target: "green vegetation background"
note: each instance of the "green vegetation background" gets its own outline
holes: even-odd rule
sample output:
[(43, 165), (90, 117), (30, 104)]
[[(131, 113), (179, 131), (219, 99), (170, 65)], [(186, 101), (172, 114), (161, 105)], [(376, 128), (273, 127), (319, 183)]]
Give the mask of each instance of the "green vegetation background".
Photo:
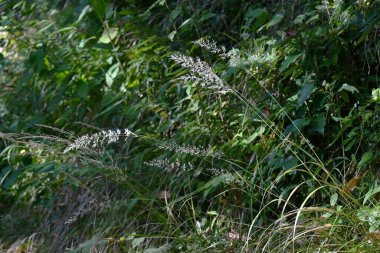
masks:
[[(0, 2), (0, 138), (0, 243), (4, 251), (15, 252), (330, 252), (377, 252), (380, 242), (380, 188), (378, 184), (380, 165), (379, 71), (380, 63), (380, 2), (375, 0), (319, 1), (177, 0), (139, 1), (135, 0), (21, 1), (4, 1)], [(189, 72), (169, 57), (177, 53), (200, 59), (208, 63), (223, 82), (235, 90), (226, 94), (179, 78)], [(126, 128), (137, 134), (140, 138), (129, 138), (89, 151), (63, 152), (80, 135)], [(224, 156), (195, 156), (161, 148), (172, 143), (203, 148)], [(193, 43), (202, 37), (227, 48), (228, 60)], [(147, 166), (153, 158), (190, 165), (188, 170), (179, 171)]]

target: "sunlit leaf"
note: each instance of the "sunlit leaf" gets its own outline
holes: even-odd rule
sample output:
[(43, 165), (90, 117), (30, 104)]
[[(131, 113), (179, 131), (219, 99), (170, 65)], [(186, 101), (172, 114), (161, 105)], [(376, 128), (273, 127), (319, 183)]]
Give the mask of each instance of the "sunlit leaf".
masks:
[(118, 28), (108, 28), (104, 29), (102, 34), (98, 41), (100, 43), (107, 44), (109, 43), (117, 36), (118, 32)]

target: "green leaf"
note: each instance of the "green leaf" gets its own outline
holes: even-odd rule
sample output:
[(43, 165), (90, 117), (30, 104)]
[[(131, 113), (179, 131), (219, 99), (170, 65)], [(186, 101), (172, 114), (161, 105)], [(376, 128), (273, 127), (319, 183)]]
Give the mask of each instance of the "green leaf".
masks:
[(338, 194), (336, 193), (332, 194), (332, 195), (330, 199), (330, 204), (331, 206), (335, 206), (337, 202), (338, 198)]
[(177, 6), (170, 14), (170, 20), (172, 20), (172, 21), (176, 19), (182, 12), (182, 8), (181, 5)]
[(84, 82), (80, 82), (78, 86), (77, 87), (76, 91), (77, 95), (81, 98), (86, 98), (88, 94), (89, 89), (88, 84)]
[(374, 195), (380, 192), (380, 186), (378, 186), (374, 188), (367, 192), (363, 201), (363, 205), (365, 205), (368, 200)]
[(242, 144), (249, 144), (254, 141), (257, 137), (261, 136), (265, 131), (265, 127), (262, 127), (262, 126), (250, 136), (242, 141)]
[(380, 101), (380, 88), (376, 88), (378, 89), (373, 89), (372, 92), (372, 97), (373, 101), (377, 102)]
[(359, 39), (355, 42), (355, 46), (356, 46), (365, 40), (370, 32), (374, 29), (377, 24), (378, 26), (378, 24), (380, 20), (380, 16), (378, 16), (372, 20), (371, 23), (370, 23), (361, 31), (362, 33)]
[(86, 5), (83, 9), (76, 22), (77, 23), (79, 23), (88, 12), (90, 12), (91, 9), (89, 5)]
[(168, 36), (168, 37), (172, 42), (174, 38), (174, 36), (175, 36), (177, 32), (176, 31), (172, 31)]
[(29, 60), (33, 66), (35, 71), (39, 73), (40, 72), (42, 71), (44, 65), (45, 51), (45, 45), (44, 45), (37, 47), (36, 51), (33, 51), (30, 55)]
[(285, 70), (293, 63), (299, 58), (302, 56), (302, 53), (300, 54), (288, 56), (286, 56), (284, 61), (282, 63), (279, 70), (281, 71), (279, 72), (283, 72)]
[(190, 18), (188, 19), (186, 19), (179, 27), (179, 29), (184, 29), (188, 26), (191, 25), (192, 21), (192, 19)]
[(292, 169), (296, 167), (298, 164), (298, 159), (296, 157), (290, 156), (291, 157), (287, 158), (283, 165), (283, 169), (286, 170)]
[[(0, 172), (1, 173), (0, 176), (0, 186), (3, 185), (3, 184), (8, 176), (9, 175), (11, 174), (13, 170), (11, 166), (7, 166), (7, 167), (1, 169)], [(5, 188), (7, 188), (6, 186)]]
[(207, 214), (210, 215), (214, 216), (218, 216), (218, 215), (217, 211), (215, 211), (211, 210), (213, 211), (208, 211)]
[(133, 239), (131, 243), (132, 243), (132, 248), (134, 248), (138, 246), (142, 243), (144, 242), (145, 238), (143, 237), (139, 238), (137, 238)]
[(104, 29), (102, 34), (98, 41), (98, 43), (108, 44), (109, 43), (117, 36), (118, 32), (118, 28), (107, 28), (109, 29)]
[(291, 133), (299, 132), (299, 130), (306, 126), (308, 126), (310, 123), (311, 122), (309, 118), (300, 118), (302, 119), (297, 119), (292, 121), (285, 129), (283, 133), (284, 136), (286, 136)]
[(298, 24), (302, 23), (305, 17), (305, 15), (303, 14), (301, 14), (297, 16), (294, 20), (294, 24)]
[(349, 85), (346, 83), (344, 83), (339, 90), (340, 91), (344, 91), (342, 90), (348, 91), (353, 93), (356, 92), (360, 92), (353, 86)]
[(248, 10), (245, 16), (245, 20), (248, 21), (252, 21), (254, 19), (259, 17), (265, 13), (266, 13), (266, 9), (264, 8), (258, 8), (256, 9), (252, 9)]
[(144, 249), (144, 253), (161, 253), (170, 252), (171, 247), (170, 244), (166, 244), (158, 248), (152, 248)]
[(207, 13), (203, 15), (203, 17), (202, 15), (198, 21), (199, 22), (203, 22), (207, 20), (216, 16), (216, 14), (212, 13)]
[(13, 169), (9, 167), (10, 169), (10, 171), (4, 175), (2, 179), (1, 180), (1, 184), (4, 189), (8, 189), (10, 187), (17, 181), (18, 177), (21, 172), (21, 170), (20, 168), (16, 168), (16, 170), (13, 170)]
[(368, 163), (372, 161), (374, 157), (373, 153), (370, 151), (368, 152), (367, 152), (363, 154), (361, 159), (359, 163), (358, 164), (358, 168), (361, 168), (367, 165), (368, 165)]
[(152, 9), (156, 6), (158, 5), (163, 6), (166, 2), (166, 0), (158, 0), (154, 2), (144, 13), (144, 15), (145, 15), (149, 14)]
[(89, 2), (91, 6), (97, 15), (101, 18), (103, 18), (105, 15), (108, 5), (106, 1), (104, 0), (89, 0)]
[(266, 24), (266, 28), (268, 28), (277, 24), (282, 21), (283, 17), (283, 15), (281, 14), (276, 14), (268, 24)]
[(115, 79), (119, 72), (119, 63), (116, 63), (110, 67), (107, 72), (105, 78), (106, 78), (106, 82), (109, 87), (113, 84), (114, 79)]
[(297, 95), (297, 104), (298, 102), (297, 108), (301, 107), (307, 99), (309, 99), (314, 89), (314, 85), (313, 83), (309, 83), (307, 82), (302, 86)]
[(324, 135), (324, 131), (326, 123), (326, 114), (324, 113), (320, 113), (312, 117), (308, 131), (312, 133), (317, 133), (323, 135)]

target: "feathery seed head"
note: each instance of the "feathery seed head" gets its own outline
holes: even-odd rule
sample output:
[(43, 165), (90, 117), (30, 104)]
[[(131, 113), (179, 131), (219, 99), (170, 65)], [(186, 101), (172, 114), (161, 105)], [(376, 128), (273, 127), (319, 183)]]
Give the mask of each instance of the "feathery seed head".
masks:
[(170, 173), (173, 172), (179, 172), (180, 174), (193, 169), (193, 165), (190, 162), (186, 163), (182, 163), (177, 159), (176, 161), (172, 162), (167, 159), (154, 159), (144, 163), (148, 166), (150, 167), (154, 167), (162, 169), (166, 172)]
[(118, 141), (123, 137), (125, 141), (129, 136), (137, 137), (137, 135), (132, 132), (128, 129), (124, 129), (122, 130), (119, 129), (115, 130), (103, 130), (100, 132), (90, 135), (89, 134), (81, 136), (75, 139), (73, 143), (69, 144), (67, 148), (64, 150), (64, 154), (72, 150), (87, 149), (92, 149), (99, 148), (103, 147), (104, 144), (109, 144), (114, 143)]
[(203, 38), (197, 39), (199, 40), (194, 41), (194, 44), (199, 45), (199, 46), (208, 50), (213, 53), (218, 54), (221, 58), (226, 59), (230, 58), (229, 57), (224, 46), (218, 46), (214, 40), (208, 40)]
[(200, 156), (204, 157), (208, 156), (219, 159), (223, 156), (223, 152), (216, 152), (211, 149), (211, 147), (207, 148), (192, 146), (184, 144), (185, 145), (179, 145), (175, 143), (170, 143), (168, 144), (160, 145), (159, 148), (164, 150), (182, 153), (188, 154), (194, 156)]
[(178, 53), (170, 56), (170, 58), (183, 67), (189, 70), (190, 74), (185, 76), (180, 79), (197, 83), (201, 84), (201, 86), (216, 90), (221, 93), (224, 94), (231, 90), (228, 86), (224, 84), (221, 78), (215, 74), (210, 66), (206, 62), (199, 59), (198, 57), (194, 59), (193, 57), (183, 55), (183, 54)]

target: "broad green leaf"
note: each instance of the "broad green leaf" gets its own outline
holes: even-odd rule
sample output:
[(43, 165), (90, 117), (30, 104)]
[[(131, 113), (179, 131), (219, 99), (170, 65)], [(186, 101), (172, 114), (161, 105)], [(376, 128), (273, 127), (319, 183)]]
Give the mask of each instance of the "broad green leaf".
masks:
[(300, 118), (302, 119), (297, 119), (292, 121), (285, 129), (283, 133), (284, 136), (286, 136), (290, 133), (297, 133), (304, 127), (309, 125), (311, 121), (310, 120), (309, 118)]
[(184, 21), (183, 22), (179, 27), (179, 29), (184, 29), (188, 24), (189, 26), (192, 22), (192, 19), (190, 18), (188, 19), (187, 19)]
[(363, 205), (367, 204), (366, 203), (371, 197), (380, 192), (380, 186), (378, 186), (374, 188), (367, 192), (363, 201)]
[(158, 0), (154, 2), (144, 13), (144, 15), (145, 15), (149, 14), (152, 9), (156, 6), (158, 5), (163, 6), (166, 2), (166, 0)]
[(132, 248), (134, 248), (138, 246), (142, 243), (143, 243), (145, 239), (144, 237), (139, 237), (141, 238), (136, 238), (132, 240), (131, 245), (132, 243)]
[(113, 83), (114, 79), (115, 79), (119, 72), (119, 65), (120, 64), (116, 63), (110, 67), (107, 72), (105, 78), (106, 78), (106, 82), (109, 88)]
[(324, 135), (324, 133), (326, 122), (326, 114), (324, 113), (320, 113), (312, 117), (308, 131), (312, 133), (317, 133), (323, 135)]
[(348, 91), (353, 93), (356, 92), (360, 92), (353, 86), (349, 85), (346, 83), (344, 83), (339, 90), (340, 91), (344, 91), (342, 90)]
[(378, 24), (380, 20), (380, 16), (376, 15), (378, 16), (372, 20), (367, 26), (363, 28), (360, 32), (362, 32), (360, 38), (355, 42), (355, 46), (356, 46), (365, 40), (370, 32), (375, 28)]
[(76, 22), (77, 23), (79, 23), (87, 13), (91, 11), (91, 9), (89, 5), (88, 5), (84, 7)]
[(317, 15), (311, 16), (311, 17), (307, 19), (305, 23), (308, 24), (312, 23), (314, 21), (319, 19), (319, 14), (315, 14)]
[(212, 13), (207, 13), (202, 16), (201, 17), (198, 21), (199, 22), (203, 22), (207, 20), (216, 16), (216, 14)]
[(367, 152), (363, 154), (361, 159), (358, 164), (358, 168), (362, 168), (363, 167), (373, 160), (374, 156), (372, 152), (370, 151), (368, 152)]
[(256, 9), (249, 9), (246, 14), (245, 16), (245, 20), (249, 21), (253, 21), (252, 20), (259, 17), (265, 13), (266, 13), (266, 9), (264, 8), (258, 8)]
[(276, 14), (272, 19), (266, 26), (266, 28), (268, 28), (277, 24), (282, 21), (282, 20), (284, 16), (281, 14)]
[(294, 24), (297, 24), (302, 23), (305, 17), (305, 15), (303, 14), (301, 14), (297, 16), (294, 20)]
[(89, 0), (89, 2), (91, 6), (97, 15), (101, 18), (103, 18), (104, 17), (107, 10), (108, 5), (106, 1), (107, 0)]
[(34, 68), (35, 71), (39, 73), (40, 72), (42, 71), (44, 65), (45, 51), (45, 45), (44, 45), (37, 47), (36, 51), (32, 52), (30, 55), (29, 59)]
[(242, 142), (242, 144), (249, 144), (255, 140), (255, 139), (263, 134), (265, 130), (265, 127), (261, 127), (250, 136), (246, 139), (245, 138)]
[(298, 159), (295, 157), (291, 156), (287, 158), (283, 165), (283, 169), (286, 170), (292, 169), (295, 168), (298, 164)]
[(338, 194), (337, 193), (333, 193), (335, 194), (332, 194), (330, 200), (330, 204), (331, 206), (335, 206), (337, 202), (338, 198)]
[(152, 248), (144, 249), (144, 253), (163, 253), (170, 252), (171, 247), (170, 244), (166, 244), (158, 248)]
[[(11, 166), (7, 166), (7, 167), (1, 169), (0, 172), (1, 173), (0, 176), (0, 186), (3, 185), (4, 182), (8, 176), (9, 175), (11, 174), (13, 170)], [(6, 186), (5, 188), (7, 188)]]
[(104, 29), (102, 34), (98, 41), (98, 43), (108, 44), (109, 43), (117, 36), (118, 32), (118, 28), (108, 28)]
[(314, 85), (313, 83), (309, 83), (307, 82), (302, 86), (297, 95), (297, 101), (298, 105), (297, 106), (298, 108), (302, 106), (307, 99), (309, 99), (314, 89)]
[(279, 70), (281, 71), (279, 72), (282, 72), (288, 68), (288, 67), (302, 56), (302, 53), (300, 54), (288, 56), (286, 56), (284, 61), (282, 63)]
[(208, 211), (207, 214), (210, 215), (214, 216), (218, 216), (218, 215), (217, 211)]
[(84, 82), (80, 82), (77, 87), (76, 91), (77, 95), (81, 98), (86, 98), (88, 94), (89, 89), (88, 84)]
[(378, 89), (373, 89), (372, 92), (372, 97), (373, 101), (377, 102), (380, 101), (380, 88), (376, 88)]
[(175, 36), (177, 32), (176, 31), (172, 31), (168, 36), (168, 37), (172, 42), (174, 38), (174, 36)]
[(174, 20), (182, 13), (182, 9), (181, 5), (177, 6), (170, 14), (170, 20)]

